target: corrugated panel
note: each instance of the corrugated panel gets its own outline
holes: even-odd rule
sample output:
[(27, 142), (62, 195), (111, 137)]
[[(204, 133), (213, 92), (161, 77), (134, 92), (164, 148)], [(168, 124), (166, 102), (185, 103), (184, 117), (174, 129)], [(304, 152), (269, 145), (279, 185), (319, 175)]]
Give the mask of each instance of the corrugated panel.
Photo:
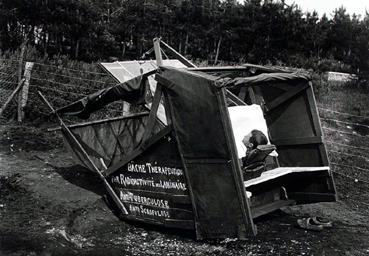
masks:
[[(128, 80), (141, 74), (141, 68), (143, 73), (145, 73), (157, 69), (156, 61), (152, 60), (148, 60), (146, 61), (124, 61), (118, 62), (120, 61), (109, 63), (99, 63), (116, 79), (120, 82), (124, 82)], [(185, 68), (186, 66), (177, 60), (163, 60), (164, 67), (165, 66), (180, 68)]]
[[(152, 60), (147, 60), (143, 61), (124, 61), (118, 62), (120, 61), (109, 63), (100, 63), (106, 71), (110, 73), (115, 79), (121, 83), (138, 76), (142, 74), (142, 73), (146, 73), (151, 71), (157, 69), (156, 61)], [(164, 67), (165, 66), (180, 68), (185, 68), (186, 66), (177, 60), (163, 60)], [(157, 114), (158, 119), (165, 124), (167, 124), (166, 120), (166, 116), (164, 106), (160, 104)], [(156, 89), (156, 82), (153, 76), (149, 76), (148, 78), (150, 85), (150, 89), (153, 95)], [(146, 106), (151, 110), (151, 104)]]

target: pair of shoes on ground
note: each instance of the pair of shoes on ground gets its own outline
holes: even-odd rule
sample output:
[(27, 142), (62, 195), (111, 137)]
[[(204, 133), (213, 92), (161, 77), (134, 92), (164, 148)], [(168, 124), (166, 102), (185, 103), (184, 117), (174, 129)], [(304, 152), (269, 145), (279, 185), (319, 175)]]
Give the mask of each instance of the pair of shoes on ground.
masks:
[(331, 221), (328, 220), (320, 217), (307, 217), (309, 218), (304, 218), (296, 220), (299, 227), (304, 229), (316, 231), (320, 231), (324, 229), (325, 228), (330, 228), (333, 226)]

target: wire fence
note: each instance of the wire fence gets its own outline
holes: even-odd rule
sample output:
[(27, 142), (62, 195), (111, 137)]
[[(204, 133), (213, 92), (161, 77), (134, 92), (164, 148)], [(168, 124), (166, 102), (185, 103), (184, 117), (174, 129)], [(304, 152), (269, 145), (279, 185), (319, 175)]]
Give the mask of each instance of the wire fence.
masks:
[(324, 139), (330, 161), (330, 167), (335, 177), (337, 187), (340, 194), (340, 198), (358, 209), (362, 209), (367, 208), (369, 196), (369, 122), (369, 116), (350, 113), (333, 109), (319, 107), (320, 119), (322, 123), (322, 128), (325, 140)]
[(334, 113), (338, 115), (350, 117), (357, 118), (362, 118), (369, 119), (369, 116), (359, 115), (355, 115), (351, 113), (343, 112), (339, 111), (326, 108), (320, 107), (318, 107), (318, 111), (319, 109), (320, 113), (329, 112)]
[[(0, 107), (2, 108), (5, 104), (6, 103), (10, 96), (16, 88), (18, 84), (18, 80), (17, 65), (19, 65), (15, 62), (10, 63), (2, 61), (0, 61)], [(10, 117), (9, 112), (4, 112), (2, 116), (0, 118), (2, 119), (6, 119)], [(14, 98), (8, 105), (10, 108), (15, 106), (15, 102)]]
[[(29, 99), (27, 105), (27, 115), (32, 119), (40, 116), (47, 117), (49, 111), (40, 100), (36, 91), (40, 91), (48, 98), (55, 108), (59, 108), (90, 94), (112, 86), (117, 83), (111, 76), (106, 73), (89, 71), (63, 67), (59, 65), (51, 65), (42, 63), (34, 62), (31, 72), (29, 95)], [(0, 106), (2, 106), (16, 87), (18, 83), (18, 74), (19, 60), (12, 60), (0, 59)], [(91, 119), (96, 118), (105, 118), (117, 116), (122, 114), (122, 103), (114, 103), (92, 115)], [(9, 113), (15, 113), (15, 104), (11, 104), (6, 112), (8, 115), (3, 115), (3, 119), (9, 119)], [(72, 122), (77, 119), (67, 117), (66, 121)]]
[[(322, 126), (325, 137), (325, 141), (331, 162), (333, 172), (342, 177), (350, 180), (369, 184), (369, 166), (369, 153), (368, 149), (369, 133), (369, 125), (364, 121), (369, 120), (369, 116), (354, 114), (328, 108), (318, 107), (319, 112), (321, 116)], [(64, 106), (87, 95), (116, 84), (115, 80), (105, 73), (63, 67), (59, 65), (52, 65), (35, 62), (31, 73), (28, 114), (36, 116), (40, 114), (46, 116), (49, 111), (41, 102), (38, 98), (37, 91), (43, 92), (56, 108)], [(19, 61), (0, 59), (0, 104), (2, 105), (17, 86), (18, 80), (18, 70)], [(121, 115), (122, 111), (122, 103), (118, 103), (110, 105), (102, 111), (96, 114), (100, 117), (110, 117)], [(334, 118), (330, 117), (334, 114)]]

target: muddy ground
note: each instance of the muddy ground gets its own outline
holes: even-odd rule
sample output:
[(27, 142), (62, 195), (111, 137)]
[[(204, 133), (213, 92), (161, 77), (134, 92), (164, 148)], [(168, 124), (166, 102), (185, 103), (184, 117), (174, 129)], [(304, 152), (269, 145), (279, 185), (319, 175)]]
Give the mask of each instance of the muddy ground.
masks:
[[(75, 165), (72, 159), (63, 147), (61, 139), (57, 133), (45, 133), (45, 127), (35, 127), (28, 125), (7, 124), (0, 126), (0, 255), (153, 255), (369, 255), (369, 207), (368, 194), (369, 186), (364, 187), (359, 195), (354, 195), (356, 200), (351, 200), (350, 189), (363, 184), (349, 183), (336, 176), (336, 181), (341, 200), (335, 203), (323, 203), (285, 208), (256, 220), (258, 235), (242, 241), (228, 239), (219, 241), (196, 241), (192, 234), (175, 231), (165, 231), (119, 220), (105, 204), (102, 187), (97, 177)], [(296, 220), (301, 217), (316, 215), (327, 217), (333, 221), (335, 227), (318, 232), (302, 230), (296, 226)]]

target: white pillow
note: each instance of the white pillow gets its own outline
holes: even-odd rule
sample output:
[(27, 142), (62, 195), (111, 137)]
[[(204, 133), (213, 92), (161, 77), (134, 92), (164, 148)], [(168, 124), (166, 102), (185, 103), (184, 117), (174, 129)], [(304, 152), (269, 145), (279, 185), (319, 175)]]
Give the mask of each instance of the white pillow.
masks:
[[(228, 107), (228, 111), (230, 116), (232, 127), (233, 132), (235, 139), (238, 155), (239, 159), (240, 158), (244, 157), (246, 153), (246, 148), (242, 141), (245, 135), (249, 134), (253, 129), (259, 130), (265, 134), (268, 140), (268, 145), (270, 143), (266, 121), (264, 118), (263, 111), (259, 105), (253, 104), (254, 105), (242, 106), (236, 106)], [(277, 157), (278, 155), (276, 151), (272, 151), (269, 155)]]

